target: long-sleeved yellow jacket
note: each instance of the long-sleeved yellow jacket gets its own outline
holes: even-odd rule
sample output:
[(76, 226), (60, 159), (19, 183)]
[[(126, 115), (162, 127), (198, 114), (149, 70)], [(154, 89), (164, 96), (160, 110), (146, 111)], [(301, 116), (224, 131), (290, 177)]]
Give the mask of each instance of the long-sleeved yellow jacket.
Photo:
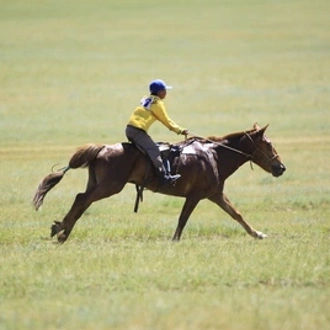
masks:
[(133, 112), (129, 120), (128, 125), (139, 128), (147, 132), (151, 125), (157, 120), (163, 124), (169, 129), (179, 134), (185, 129), (179, 126), (168, 116), (164, 102), (157, 96), (149, 95), (141, 99), (140, 104)]

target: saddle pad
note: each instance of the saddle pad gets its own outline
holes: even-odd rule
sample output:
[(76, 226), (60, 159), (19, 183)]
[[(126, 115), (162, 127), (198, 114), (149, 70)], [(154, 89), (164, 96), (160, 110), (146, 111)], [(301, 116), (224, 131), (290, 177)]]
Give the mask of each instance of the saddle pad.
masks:
[(166, 151), (170, 150), (170, 144), (165, 142), (157, 142), (156, 145), (159, 149), (160, 152)]
[(197, 141), (194, 141), (194, 142), (188, 145), (184, 146), (182, 150), (182, 154), (198, 154), (198, 152), (201, 152), (206, 153), (210, 152), (210, 146), (212, 146), (212, 144), (202, 144)]

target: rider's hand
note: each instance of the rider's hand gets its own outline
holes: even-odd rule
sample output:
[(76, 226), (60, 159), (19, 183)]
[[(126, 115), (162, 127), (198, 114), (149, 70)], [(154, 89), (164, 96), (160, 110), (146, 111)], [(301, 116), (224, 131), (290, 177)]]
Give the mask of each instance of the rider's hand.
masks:
[(183, 135), (187, 136), (189, 133), (190, 132), (186, 129), (184, 129), (181, 133), (181, 135)]

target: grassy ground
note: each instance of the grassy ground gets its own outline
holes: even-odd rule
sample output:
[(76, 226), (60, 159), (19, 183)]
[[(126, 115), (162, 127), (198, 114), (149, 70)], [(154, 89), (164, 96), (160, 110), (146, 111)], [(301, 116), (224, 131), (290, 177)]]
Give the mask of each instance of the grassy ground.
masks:
[[(0, 213), (0, 329), (322, 329), (330, 327), (329, 304), (330, 257), (328, 248), (330, 235), (329, 170), (330, 47), (328, 14), (330, 5), (327, 1), (169, 1), (163, 2), (137, 1), (0, 1)], [(64, 166), (77, 146), (90, 142), (111, 143), (124, 140), (124, 128), (131, 112), (146, 90), (149, 80), (160, 77), (175, 86), (166, 100), (171, 117), (179, 124), (200, 135), (219, 135), (249, 129), (256, 120), (261, 125), (271, 123), (268, 133), (288, 169), (283, 178), (273, 179), (257, 167), (252, 172), (247, 164), (228, 180), (225, 192), (253, 227), (270, 235), (265, 241), (255, 241), (214, 205), (202, 201), (193, 214), (179, 244), (170, 243), (183, 200), (147, 193), (138, 214), (133, 214), (134, 187), (128, 187), (119, 195), (93, 205), (78, 223), (67, 243), (60, 247), (48, 239), (50, 224), (65, 215), (76, 193), (84, 189), (87, 172), (82, 170), (69, 172), (61, 184), (50, 193), (41, 212), (34, 213), (30, 202), (38, 182), (56, 162)], [(151, 132), (156, 140), (177, 141), (177, 137), (160, 125), (153, 125)]]

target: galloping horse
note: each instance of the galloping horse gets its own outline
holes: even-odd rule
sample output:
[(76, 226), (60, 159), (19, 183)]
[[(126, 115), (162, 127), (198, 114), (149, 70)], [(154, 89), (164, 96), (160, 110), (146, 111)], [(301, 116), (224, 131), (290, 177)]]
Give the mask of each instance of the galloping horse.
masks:
[(62, 222), (55, 221), (51, 228), (51, 237), (57, 235), (58, 243), (64, 243), (69, 236), (76, 222), (92, 203), (101, 199), (109, 197), (122, 191), (126, 183), (133, 183), (140, 186), (144, 186), (154, 192), (185, 198), (185, 202), (183, 206), (173, 238), (174, 241), (179, 241), (183, 230), (192, 212), (200, 200), (207, 199), (218, 205), (242, 226), (254, 238), (262, 239), (266, 237), (264, 233), (257, 231), (247, 223), (239, 212), (234, 207), (223, 192), (225, 180), (247, 161), (251, 161), (276, 177), (281, 176), (286, 169), (270, 140), (265, 135), (265, 131), (268, 125), (260, 129), (256, 123), (251, 130), (230, 134), (223, 137), (210, 136), (206, 138), (192, 137), (184, 141), (174, 144), (174, 147), (180, 148), (180, 152), (169, 157), (172, 164), (172, 170), (182, 175), (174, 184), (161, 185), (156, 174), (149, 170), (151, 161), (138, 149), (132, 143), (120, 143), (112, 145), (96, 145), (92, 144), (81, 147), (74, 153), (69, 162), (68, 166), (45, 177), (39, 185), (33, 200), (36, 210), (40, 207), (47, 192), (55, 186), (69, 169), (88, 167), (89, 176), (85, 192), (77, 194), (74, 203)]

